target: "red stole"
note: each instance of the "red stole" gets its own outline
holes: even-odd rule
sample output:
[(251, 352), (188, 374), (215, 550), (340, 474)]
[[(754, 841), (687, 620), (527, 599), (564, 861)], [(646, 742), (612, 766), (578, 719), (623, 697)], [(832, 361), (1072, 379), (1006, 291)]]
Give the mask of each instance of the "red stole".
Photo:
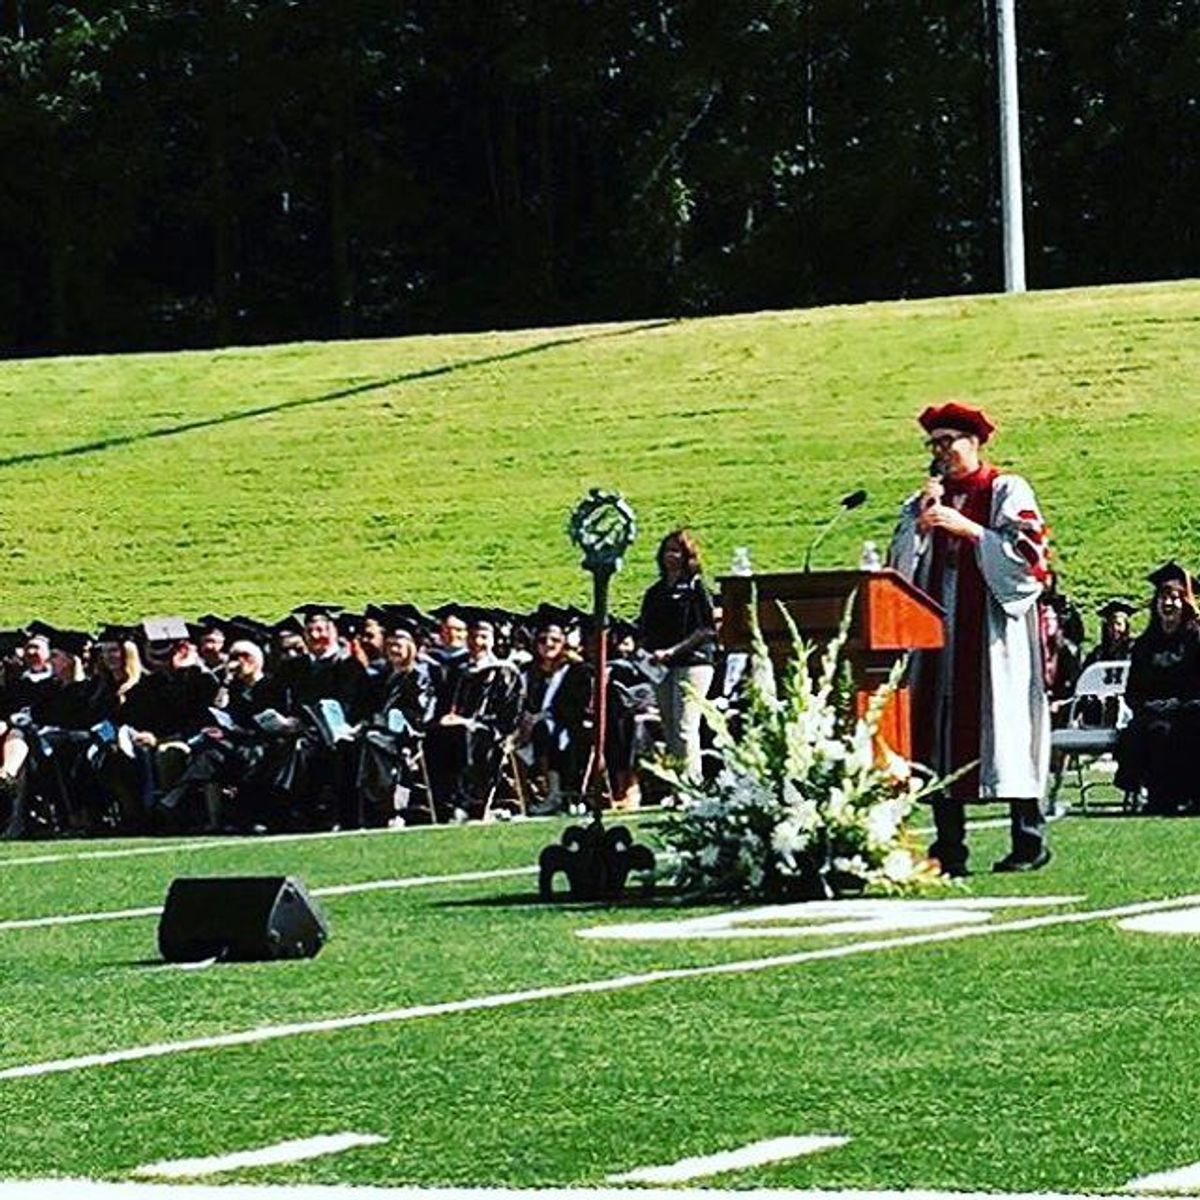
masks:
[[(943, 747), (942, 764), (951, 772), (980, 757), (982, 704), (988, 594), (971, 541), (934, 530), (929, 591), (936, 598), (941, 597), (947, 564), (953, 562), (957, 576), (955, 618), (953, 633), (954, 656), (949, 668), (950, 743), (948, 755)], [(991, 465), (982, 465), (968, 477), (944, 479), (944, 503), (958, 509), (965, 516), (985, 528), (990, 526), (993, 482), (999, 472)], [(979, 771), (977, 766), (953, 784), (949, 795), (962, 801), (979, 798)], [(935, 714), (937, 671), (924, 672), (929, 692), (918, 699), (919, 712)], [(930, 721), (928, 731), (932, 738), (934, 722)]]

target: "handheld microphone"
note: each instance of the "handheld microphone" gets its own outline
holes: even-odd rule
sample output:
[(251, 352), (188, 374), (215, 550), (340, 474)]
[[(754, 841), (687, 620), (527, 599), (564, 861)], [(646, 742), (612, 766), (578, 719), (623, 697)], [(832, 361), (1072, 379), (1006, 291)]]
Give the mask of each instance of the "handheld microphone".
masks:
[(838, 509), (833, 516), (820, 530), (808, 547), (805, 555), (803, 569), (806, 573), (810, 571), (811, 558), (813, 553), (841, 518), (845, 512), (858, 508), (867, 500), (868, 494), (865, 490), (859, 489), (841, 498)]

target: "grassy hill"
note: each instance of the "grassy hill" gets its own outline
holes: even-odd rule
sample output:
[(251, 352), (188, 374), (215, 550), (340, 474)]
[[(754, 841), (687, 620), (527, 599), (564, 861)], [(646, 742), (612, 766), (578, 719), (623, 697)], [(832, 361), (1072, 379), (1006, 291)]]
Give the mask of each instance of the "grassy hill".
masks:
[(847, 490), (865, 486), (871, 497), (820, 551), (818, 566), (854, 562), (864, 537), (886, 542), (897, 505), (926, 463), (913, 417), (928, 401), (959, 395), (984, 405), (1000, 424), (992, 457), (1031, 478), (1053, 526), (1065, 590), (1089, 602), (1117, 593), (1141, 595), (1144, 570), (1170, 554), (1200, 567), (1192, 482), (1200, 462), (1200, 282), (897, 303), (712, 319), (190, 353), (25, 361), (0, 364), (6, 439), (0, 451), (0, 624), (30, 619), (90, 622), (157, 611), (242, 611), (272, 617), (299, 599), (512, 602), (587, 600), (587, 584), (564, 532), (566, 514), (589, 485), (619, 488), (637, 509), (642, 533), (614, 587), (617, 608), (631, 608), (651, 578), (654, 545), (665, 528), (687, 522), (701, 535), (711, 574), (724, 569), (734, 545), (747, 544), (758, 569), (795, 567), (814, 532)]

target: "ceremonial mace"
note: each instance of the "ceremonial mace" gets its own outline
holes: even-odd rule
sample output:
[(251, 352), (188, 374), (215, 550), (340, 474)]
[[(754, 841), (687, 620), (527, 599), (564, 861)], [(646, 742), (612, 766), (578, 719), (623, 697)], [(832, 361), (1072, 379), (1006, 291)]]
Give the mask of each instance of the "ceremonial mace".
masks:
[(539, 891), (543, 899), (555, 899), (553, 880), (560, 871), (566, 875), (571, 898), (591, 900), (615, 899), (621, 895), (630, 870), (653, 871), (655, 857), (647, 847), (635, 844), (629, 830), (623, 826), (604, 828), (602, 814), (605, 800), (613, 800), (605, 757), (607, 710), (608, 588), (612, 575), (619, 570), (626, 550), (636, 537), (636, 517), (631, 507), (620, 494), (592, 488), (571, 514), (567, 530), (572, 541), (583, 553), (582, 565), (593, 577), (594, 672), (592, 745), (583, 791), (592, 815), (588, 827), (572, 826), (564, 831), (561, 841), (544, 848), (540, 857)]

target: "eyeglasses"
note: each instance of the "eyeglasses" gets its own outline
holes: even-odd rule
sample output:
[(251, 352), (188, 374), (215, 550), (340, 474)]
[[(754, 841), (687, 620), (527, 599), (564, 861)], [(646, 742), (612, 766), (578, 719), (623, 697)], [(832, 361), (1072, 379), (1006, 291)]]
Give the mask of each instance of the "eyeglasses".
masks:
[(928, 450), (944, 450), (949, 449), (956, 441), (967, 435), (959, 433), (931, 437), (925, 440), (924, 445)]

